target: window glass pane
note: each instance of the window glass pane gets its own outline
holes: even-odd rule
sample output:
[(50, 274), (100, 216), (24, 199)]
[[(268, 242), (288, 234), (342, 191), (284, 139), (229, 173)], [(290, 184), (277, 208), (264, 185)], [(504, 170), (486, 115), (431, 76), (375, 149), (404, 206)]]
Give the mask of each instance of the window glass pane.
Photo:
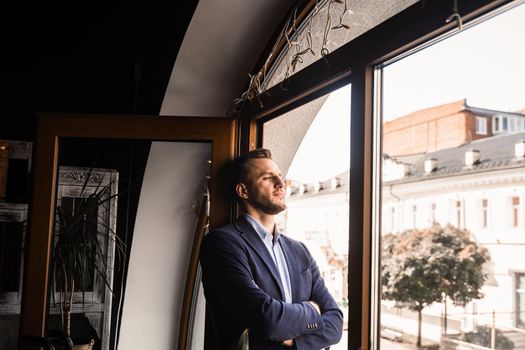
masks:
[[(348, 10), (345, 12), (344, 2), (330, 1), (320, 1), (319, 10), (314, 10), (310, 15), (312, 22), (304, 21), (298, 35), (292, 38), (293, 42), (297, 42), (290, 51), (286, 48), (280, 53), (269, 73), (264, 84), (266, 89), (270, 88), (284, 80), (287, 74), (291, 75), (318, 60), (322, 58), (321, 52), (327, 20), (330, 27), (338, 26), (342, 17), (342, 23), (349, 26), (349, 28), (339, 28), (328, 32), (326, 48), (330, 52), (347, 43), (413, 4), (419, 0), (372, 0), (368, 1), (352, 0), (346, 0)], [(293, 55), (304, 50), (309, 46), (309, 31), (312, 35), (312, 49), (315, 54), (309, 53), (300, 56), (302, 60), (295, 65), (295, 69), (292, 69)]]
[(483, 117), (476, 117), (476, 132), (477, 134), (486, 135), (487, 131), (487, 119)]
[(488, 201), (487, 199), (483, 199), (482, 202), (482, 228), (486, 228), (488, 225)]
[(516, 273), (515, 278), (515, 283), (516, 289), (515, 293), (517, 301), (516, 306), (517, 308), (516, 313), (516, 317), (517, 323), (519, 327), (525, 327), (525, 273)]
[(500, 118), (498, 117), (494, 117), (493, 122), (493, 128), (494, 132), (498, 132), (500, 129)]
[[(393, 207), (398, 213), (395, 227), (383, 225), (381, 233), (381, 349), (414, 346), (418, 341), (424, 346), (439, 348), (445, 343), (463, 342), (490, 347), (490, 331), (494, 321), (499, 344), (512, 341), (514, 335), (523, 334), (523, 293), (519, 291), (520, 280), (515, 280), (516, 272), (525, 271), (525, 230), (523, 226), (523, 200), (525, 184), (513, 174), (523, 174), (525, 167), (523, 159), (515, 156), (515, 144), (525, 137), (513, 121), (525, 118), (525, 91), (520, 87), (525, 77), (525, 49), (518, 38), (525, 37), (525, 5), (515, 3), (499, 14), (401, 59), (381, 67), (382, 93), (382, 168), (381, 215), (389, 217)], [(433, 210), (418, 210), (416, 216), (410, 211), (432, 205)], [(411, 215), (418, 218), (415, 226)], [(463, 344), (460, 348), (473, 348)]]
[(343, 336), (339, 344), (329, 347), (333, 349), (347, 349), (348, 306), (348, 261), (349, 239), (349, 197), (350, 131), (350, 86), (346, 86), (265, 123), (263, 146), (270, 149), (287, 180), (287, 209), (279, 215), (278, 220), (286, 235), (304, 243), (316, 261), (325, 284), (343, 312), (344, 317)]

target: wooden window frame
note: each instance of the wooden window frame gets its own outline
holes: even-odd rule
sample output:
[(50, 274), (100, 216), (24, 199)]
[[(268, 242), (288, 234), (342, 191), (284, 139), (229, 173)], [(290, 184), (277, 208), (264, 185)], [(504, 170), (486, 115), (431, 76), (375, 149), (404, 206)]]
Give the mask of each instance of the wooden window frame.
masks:
[[(284, 91), (277, 84), (261, 96), (262, 107), (258, 102), (247, 103), (241, 112), (239, 125), (240, 151), (244, 152), (261, 146), (263, 123), (347, 84), (352, 83), (351, 104), (351, 137), (350, 214), (349, 271), (348, 275), (349, 299), (348, 342), (348, 349), (379, 349), (379, 314), (378, 255), (379, 243), (376, 235), (380, 229), (378, 222), (380, 192), (379, 177), (381, 166), (377, 159), (381, 146), (379, 135), (381, 128), (377, 110), (374, 106), (378, 86), (375, 80), (378, 65), (399, 56), (456, 28), (456, 22), (445, 23), (452, 12), (452, 2), (438, 0), (426, 0), (411, 6), (331, 53), (324, 58), (304, 68), (289, 78), (288, 90)], [(512, 1), (508, 0), (473, 0), (460, 3), (459, 11), (465, 24)]]

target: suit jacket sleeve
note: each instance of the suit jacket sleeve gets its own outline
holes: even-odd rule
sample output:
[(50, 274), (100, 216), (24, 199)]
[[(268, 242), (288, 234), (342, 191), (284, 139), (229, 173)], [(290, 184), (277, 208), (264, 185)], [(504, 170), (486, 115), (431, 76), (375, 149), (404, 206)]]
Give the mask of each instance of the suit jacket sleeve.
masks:
[(321, 277), (316, 263), (306, 247), (302, 245), (308, 255), (310, 268), (312, 275), (312, 285), (311, 300), (317, 303), (321, 310), (324, 327), (313, 333), (305, 334), (295, 338), (295, 345), (297, 350), (317, 350), (328, 347), (339, 342), (342, 336), (343, 318), (343, 314), (330, 293), (327, 289)]
[(226, 231), (217, 231), (207, 235), (203, 242), (201, 250), (201, 263), (203, 274), (202, 278), (206, 297), (210, 297), (219, 301), (236, 321), (242, 326), (250, 329), (250, 333), (266, 339), (279, 342), (284, 340), (296, 338), (306, 333), (317, 331), (308, 328), (308, 324), (317, 323), (320, 329), (324, 327), (324, 320), (308, 302), (288, 303), (271, 297), (256, 285), (251, 274), (250, 265), (247, 249), (242, 242), (239, 236)]

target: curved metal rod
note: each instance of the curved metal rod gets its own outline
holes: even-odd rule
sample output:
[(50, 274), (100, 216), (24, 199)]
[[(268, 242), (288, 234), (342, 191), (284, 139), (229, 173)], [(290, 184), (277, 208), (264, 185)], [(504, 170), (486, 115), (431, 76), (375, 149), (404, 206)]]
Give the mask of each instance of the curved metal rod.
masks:
[(458, 4), (458, 0), (454, 0), (453, 10), (453, 14), (449, 16), (446, 20), (446, 24), (447, 23), (451, 22), (455, 17), (457, 25), (460, 31), (461, 30), (462, 30), (463, 25), (461, 16), (459, 13)]
[(463, 25), (461, 16), (457, 13), (454, 13), (446, 19), (446, 23), (447, 23), (451, 22), (455, 17), (457, 24), (459, 30), (462, 30)]

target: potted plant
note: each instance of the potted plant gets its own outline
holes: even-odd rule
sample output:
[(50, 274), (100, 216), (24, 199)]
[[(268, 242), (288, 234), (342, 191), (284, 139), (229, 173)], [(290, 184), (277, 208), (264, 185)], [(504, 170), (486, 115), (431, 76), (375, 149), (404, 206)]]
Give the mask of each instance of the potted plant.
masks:
[(84, 304), (84, 297), (86, 293), (92, 291), (96, 279), (112, 294), (112, 266), (108, 266), (108, 254), (114, 254), (107, 247), (114, 247), (114, 251), (119, 258), (125, 255), (125, 247), (123, 242), (116, 234), (112, 226), (105, 220), (100, 220), (101, 212), (115, 217), (116, 213), (111, 213), (111, 209), (115, 210), (114, 200), (118, 195), (116, 191), (116, 183), (118, 179), (116, 172), (109, 173), (109, 179), (93, 168), (78, 170), (73, 176), (77, 176), (76, 180), (82, 180), (75, 196), (67, 201), (63, 198), (57, 200), (55, 222), (54, 239), (51, 270), (53, 295), (55, 305), (59, 303), (62, 331), (71, 338), (71, 316), (75, 300), (74, 296), (82, 295), (81, 303)]

